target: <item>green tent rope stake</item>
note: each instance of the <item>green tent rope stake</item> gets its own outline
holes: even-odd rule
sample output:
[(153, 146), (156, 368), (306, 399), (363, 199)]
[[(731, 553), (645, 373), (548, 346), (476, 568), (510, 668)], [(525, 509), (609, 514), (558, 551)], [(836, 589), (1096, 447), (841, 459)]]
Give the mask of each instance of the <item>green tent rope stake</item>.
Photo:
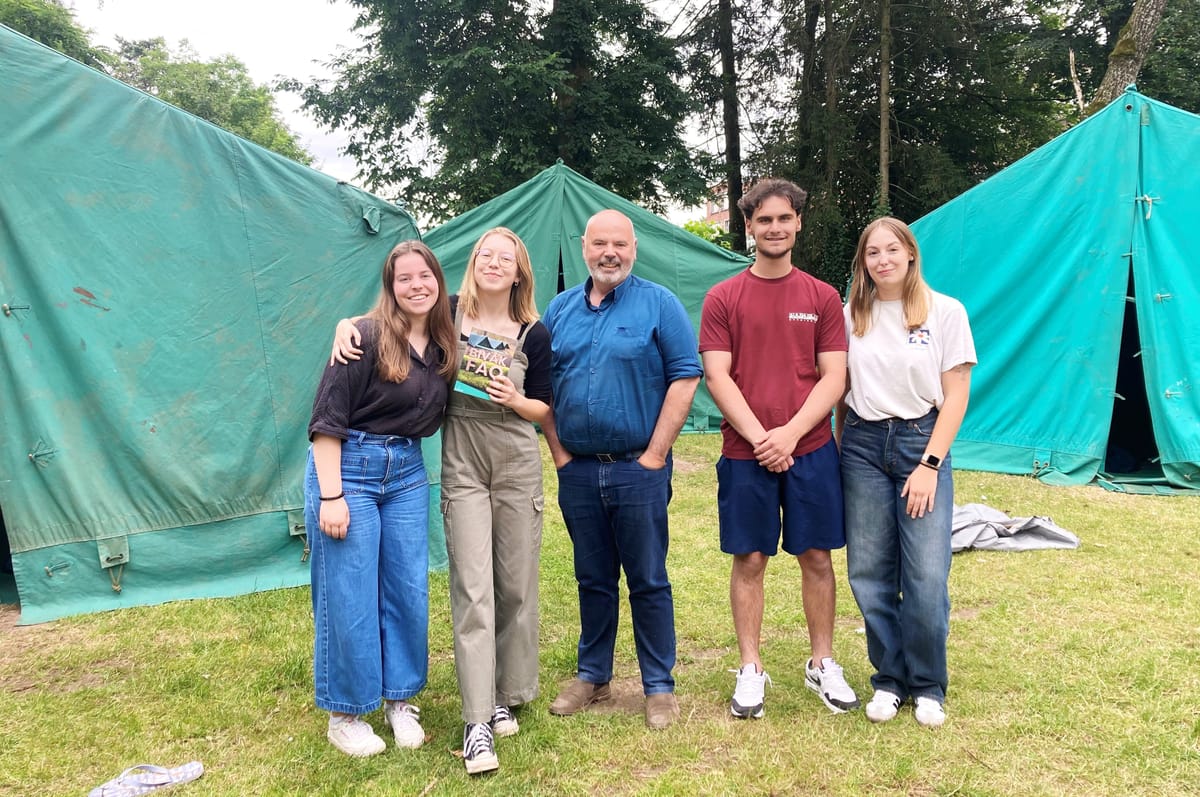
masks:
[(48, 578), (53, 578), (57, 573), (65, 574), (70, 568), (70, 563), (64, 561), (49, 564), (44, 567), (44, 570)]
[(39, 439), (32, 450), (28, 451), (28, 459), (36, 466), (45, 469), (58, 450), (49, 447), (44, 440)]

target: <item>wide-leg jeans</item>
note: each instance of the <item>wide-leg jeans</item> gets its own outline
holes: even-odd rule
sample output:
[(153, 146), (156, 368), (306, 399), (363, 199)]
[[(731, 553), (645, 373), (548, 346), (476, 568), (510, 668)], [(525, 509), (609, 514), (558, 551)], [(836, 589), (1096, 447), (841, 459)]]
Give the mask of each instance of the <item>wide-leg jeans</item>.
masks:
[(924, 452), (937, 417), (936, 410), (915, 420), (893, 419), (867, 422), (850, 410), (842, 433), (841, 452), (849, 582), (865, 622), (869, 658), (876, 671), (871, 680), (875, 689), (889, 691), (901, 697), (928, 697), (943, 702), (948, 684), (946, 657), (950, 604), (947, 584), (951, 562), (951, 530), (953, 514), (953, 487), (949, 454), (939, 469), (933, 510), (916, 519), (905, 513), (907, 499), (899, 495)]
[(315, 625), (314, 668), (316, 703), (323, 710), (358, 715), (377, 709), (382, 699), (405, 701), (425, 686), (428, 662), (428, 482), (418, 439), (353, 432), (341, 447), (342, 484), (350, 515), (347, 537), (337, 541), (319, 530), (319, 487), (310, 449), (306, 478), (305, 519), (311, 550), (311, 591)]
[(581, 632), (578, 648), (578, 678), (589, 683), (606, 683), (611, 680), (619, 613), (618, 581), (623, 567), (628, 588), (634, 637), (645, 695), (675, 691), (672, 670), (677, 656), (672, 591), (665, 566), (668, 549), (668, 505), (671, 495), (671, 457), (661, 470), (648, 470), (632, 459), (607, 463), (581, 455), (558, 470), (559, 503), (572, 543), (580, 607)]

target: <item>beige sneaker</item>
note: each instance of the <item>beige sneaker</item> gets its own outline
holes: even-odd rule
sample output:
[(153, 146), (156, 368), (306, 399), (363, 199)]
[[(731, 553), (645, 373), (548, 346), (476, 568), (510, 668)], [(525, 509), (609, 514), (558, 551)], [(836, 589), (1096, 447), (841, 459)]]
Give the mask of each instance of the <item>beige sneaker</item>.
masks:
[(594, 684), (575, 678), (563, 689), (549, 707), (549, 713), (558, 716), (570, 716), (592, 704), (606, 701), (611, 698), (611, 690), (608, 683), (600, 684)]

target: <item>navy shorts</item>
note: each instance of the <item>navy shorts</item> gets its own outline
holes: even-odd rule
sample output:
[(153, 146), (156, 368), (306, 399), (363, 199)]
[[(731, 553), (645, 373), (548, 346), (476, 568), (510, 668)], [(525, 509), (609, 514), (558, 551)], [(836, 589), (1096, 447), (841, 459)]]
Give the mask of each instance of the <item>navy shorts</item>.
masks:
[(773, 557), (777, 552), (782, 531), (782, 549), (795, 556), (811, 549), (831, 550), (844, 547), (845, 541), (840, 466), (836, 443), (832, 439), (821, 448), (797, 458), (789, 471), (772, 473), (755, 460), (734, 460), (721, 456), (717, 463), (719, 527), (721, 551), (730, 554), (746, 554), (760, 552)]

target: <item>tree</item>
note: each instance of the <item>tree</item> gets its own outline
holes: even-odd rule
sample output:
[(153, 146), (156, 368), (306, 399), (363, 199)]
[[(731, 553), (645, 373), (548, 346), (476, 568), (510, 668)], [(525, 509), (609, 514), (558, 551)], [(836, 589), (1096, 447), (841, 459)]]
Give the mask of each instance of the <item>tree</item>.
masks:
[(890, 80), (891, 58), (891, 9), (890, 0), (880, 0), (880, 42), (879, 97), (879, 186), (876, 206), (880, 213), (889, 213), (890, 167), (891, 163), (890, 148), (891, 131), (890, 124)]
[(1127, 86), (1135, 81), (1154, 41), (1156, 31), (1164, 13), (1167, 0), (1136, 0), (1129, 20), (1122, 28), (1109, 57), (1108, 67), (1094, 97), (1085, 110), (1085, 116), (1093, 113), (1116, 99)]
[(734, 16), (732, 0), (718, 0), (718, 48), (721, 60), (721, 97), (725, 143), (725, 180), (727, 191), (729, 234), (733, 247), (740, 251), (745, 251), (747, 247), (744, 215), (739, 210), (739, 203), (743, 193), (743, 184), (740, 119), (737, 91), (737, 56), (734, 39)]
[(1200, 73), (1200, 0), (1170, 0), (1159, 28), (1155, 44), (1148, 54), (1137, 82), (1140, 88), (1150, 96), (1194, 113), (1200, 113), (1200, 83), (1195, 79)]
[(698, 103), (690, 124), (713, 148), (723, 163), (723, 179), (717, 191), (726, 197), (732, 249), (746, 251), (745, 222), (738, 203), (749, 178), (743, 154), (743, 137), (748, 134), (756, 148), (761, 145), (762, 123), (778, 114), (780, 95), (778, 91), (780, 59), (774, 56), (784, 44), (780, 35), (781, 5), (778, 0), (760, 0), (755, 3), (738, 3), (731, 0), (683, 0), (677, 4), (677, 19), (685, 21), (678, 39), (689, 77), (687, 88)]
[(91, 46), (87, 32), (76, 23), (73, 12), (57, 0), (0, 0), (0, 23), (87, 65), (103, 69), (105, 62), (104, 52)]
[(704, 220), (689, 220), (682, 225), (684, 230), (704, 240), (726, 249), (732, 249), (731, 233), (727, 232), (718, 224)]
[(231, 55), (203, 62), (186, 42), (182, 42), (178, 52), (172, 53), (162, 38), (133, 41), (118, 38), (119, 48), (112, 61), (111, 70), (115, 77), (208, 121), (295, 161), (308, 165), (313, 160), (283, 122), (270, 89), (264, 85), (256, 85), (242, 62)]
[(1064, 60), (1061, 79), (1047, 59), (1038, 62), (1036, 51), (1024, 49), (1040, 22), (1007, 0), (936, 0), (928, 4), (901, 4), (878, 0), (808, 0), (781, 20), (789, 47), (774, 53), (779, 74), (795, 76), (787, 90), (788, 105), (774, 123), (766, 144), (748, 157), (756, 172), (788, 176), (811, 190), (797, 259), (816, 275), (836, 285), (844, 285), (858, 230), (884, 208), (909, 221), (921, 216), (1060, 132), (1070, 107), (1057, 86), (1070, 89)]
[(360, 11), (357, 26), (367, 41), (363, 47), (333, 59), (334, 81), (300, 87), (307, 107), (322, 122), (351, 135), (345, 153), (357, 159), (367, 184), (376, 189), (397, 187), (408, 201), (437, 219), (469, 209), (531, 177), (558, 159), (611, 190), (660, 210), (668, 197), (696, 201), (704, 192), (706, 171), (682, 140), (681, 126), (693, 103), (681, 86), (683, 67), (661, 21), (635, 0), (556, 0), (547, 8), (509, 0), (350, 0)]

